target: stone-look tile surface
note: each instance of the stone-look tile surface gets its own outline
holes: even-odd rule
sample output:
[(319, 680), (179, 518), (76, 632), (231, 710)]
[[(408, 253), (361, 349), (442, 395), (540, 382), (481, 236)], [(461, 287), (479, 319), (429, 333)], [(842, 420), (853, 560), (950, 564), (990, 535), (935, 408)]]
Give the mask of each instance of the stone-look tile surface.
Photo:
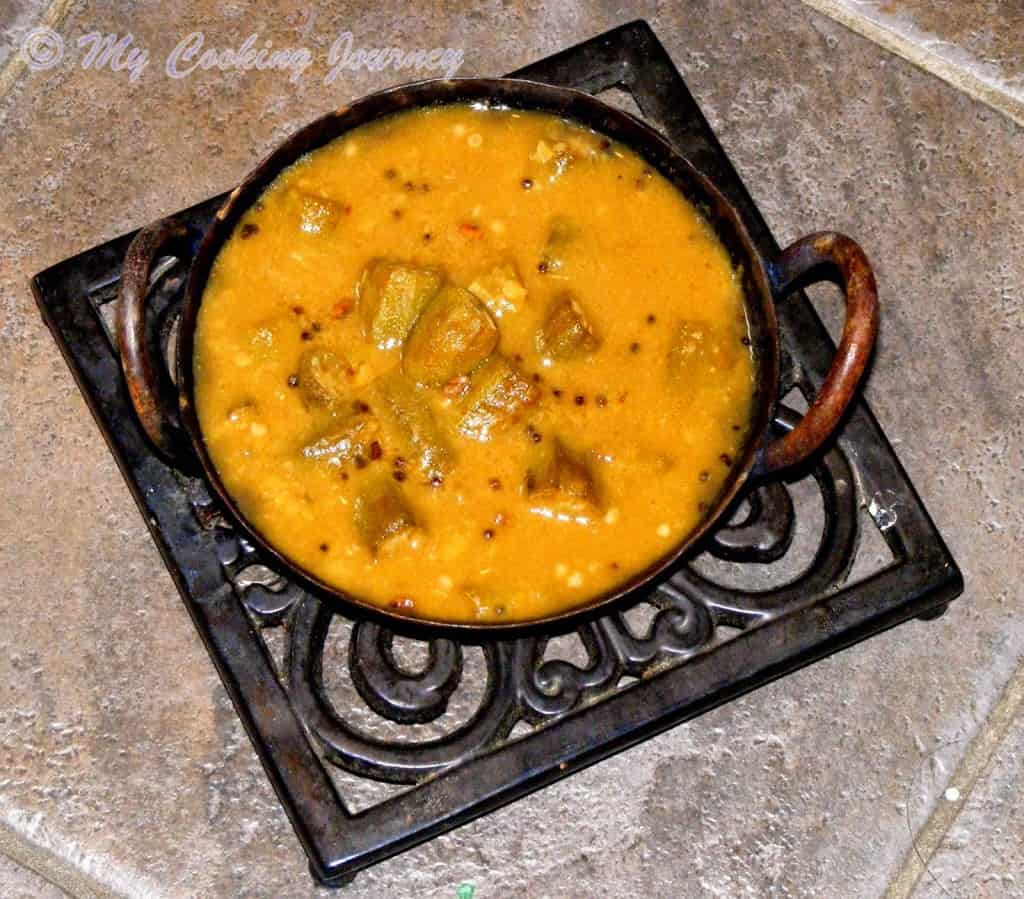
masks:
[(19, 51), (31, 28), (37, 24), (48, 6), (45, 0), (0, 0), (0, 71), (2, 71), (6, 63)]
[(304, 4), (178, 3), (155, 6), (105, 3), (76, 9), (63, 28), (68, 40), (92, 29), (130, 31), (154, 58), (135, 85), (123, 73), (84, 72), (73, 63), (23, 77), (1, 104), (0, 204), (0, 453), (10, 466), (0, 484), (0, 566), (10, 581), (0, 601), (0, 821), (65, 857), (121, 895), (164, 897), (293, 897), (314, 895), (299, 848), (73, 382), (34, 309), (25, 281), (42, 267), (138, 224), (230, 186), (270, 146), (320, 111), (401, 78), (392, 72), (354, 74), (329, 87), (311, 75), (292, 86), (279, 74), (200, 73), (180, 81), (162, 76), (162, 59), (181, 35), (202, 28), (213, 46), (237, 46), (250, 33), (326, 53), (334, 33), (350, 29), (363, 46), (464, 47), (463, 74), (503, 72), (638, 15), (647, 16), (669, 47), (783, 243), (811, 229), (833, 225), (861, 239), (877, 263), (885, 310), (882, 340), (868, 394), (969, 577), (967, 596), (940, 622), (907, 626), (785, 680), (360, 876), (346, 896), (450, 897), (463, 880), (477, 884), (479, 896), (588, 897), (592, 895), (878, 897), (910, 845), (907, 811), (915, 827), (942, 789), (960, 744), (934, 754), (937, 744), (970, 736), (1024, 651), (1024, 626), (1012, 607), (1021, 571), (1021, 349), (1024, 228), (1019, 216), (1021, 131), (999, 116), (795, 2), (782, 3), (766, 23), (757, 4), (709, 0), (661, 10), (639, 4), (481, 6), (467, 12), (453, 2), (414, 19), (401, 3), (310, 11)]
[(4, 856), (0, 855), (0, 894), (6, 899), (68, 899), (68, 894), (41, 877), (34, 872), (22, 867)]
[(1024, 803), (1024, 720), (1018, 720), (994, 757), (988, 774), (978, 783), (918, 883), (912, 899), (947, 899), (951, 895), (961, 899), (1010, 899), (1024, 896), (1024, 816), (1020, 813)]
[(973, 92), (980, 88), (992, 92), (990, 100), (1024, 123), (1024, 7), (1016, 0), (958, 0), (938, 3), (931, 0), (806, 0), (811, 6), (838, 16), (855, 28), (874, 38), (901, 46), (915, 61)]

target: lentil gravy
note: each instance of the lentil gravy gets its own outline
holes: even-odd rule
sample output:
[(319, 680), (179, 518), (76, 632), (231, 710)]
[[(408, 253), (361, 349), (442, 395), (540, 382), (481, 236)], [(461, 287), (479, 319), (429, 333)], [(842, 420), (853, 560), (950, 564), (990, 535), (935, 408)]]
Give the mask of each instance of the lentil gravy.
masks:
[(452, 104), (396, 114), (360, 127), (315, 150), (281, 173), (243, 217), (217, 256), (199, 307), (193, 359), (196, 410), (207, 450), (226, 489), (260, 535), (298, 566), (329, 585), (405, 615), (461, 623), (537, 620), (585, 604), (664, 557), (703, 520), (745, 444), (756, 382), (740, 280), (711, 227), (674, 187), (627, 147), (547, 113)]

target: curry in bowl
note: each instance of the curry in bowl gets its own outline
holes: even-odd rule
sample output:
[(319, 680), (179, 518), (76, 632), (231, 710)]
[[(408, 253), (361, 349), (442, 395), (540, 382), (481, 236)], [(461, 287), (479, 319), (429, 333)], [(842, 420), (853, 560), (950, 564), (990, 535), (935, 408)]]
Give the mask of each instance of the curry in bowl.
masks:
[(626, 146), (549, 113), (452, 104), (393, 114), (345, 133), (282, 171), (238, 222), (209, 272), (196, 322), (193, 367), (195, 407), (207, 451), (225, 488), (260, 535), (293, 563), (328, 585), (408, 616), (460, 623), (535, 621), (585, 604), (663, 558), (705, 519), (748, 440), (756, 382), (740, 277), (710, 225), (673, 185)]

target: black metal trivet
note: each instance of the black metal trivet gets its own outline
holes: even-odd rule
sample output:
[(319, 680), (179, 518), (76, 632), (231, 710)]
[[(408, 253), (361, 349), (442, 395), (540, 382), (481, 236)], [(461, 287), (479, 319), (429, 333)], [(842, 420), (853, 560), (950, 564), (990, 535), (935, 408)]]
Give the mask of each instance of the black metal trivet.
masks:
[[(635, 608), (588, 621), (570, 638), (531, 637), (472, 645), (444, 639), (430, 641), (418, 666), (407, 660), (414, 645), (370, 620), (348, 620), (266, 567), (250, 545), (221, 518), (203, 483), (167, 466), (152, 452), (134, 418), (112, 344), (110, 322), (129, 234), (60, 263), (32, 280), (39, 306), (101, 427), (311, 862), (317, 880), (337, 886), (359, 869), (424, 841), (811, 661), (914, 616), (931, 617), (962, 591), (962, 576), (866, 404), (856, 406), (835, 443), (797, 479), (759, 485), (697, 556)], [(645, 22), (634, 22), (514, 73), (595, 93), (616, 87), (632, 96), (642, 113), (721, 188), (743, 215), (761, 252), (771, 259), (779, 248), (665, 50)], [(810, 397), (828, 369), (833, 343), (805, 297), (792, 297), (778, 308), (785, 350), (783, 395)], [(171, 315), (182, 280), (183, 260), (168, 260), (158, 288)], [(177, 216), (202, 230), (225, 198), (216, 197)], [(778, 427), (791, 426), (797, 413), (782, 409)], [(566, 659), (567, 638), (578, 653)]]

